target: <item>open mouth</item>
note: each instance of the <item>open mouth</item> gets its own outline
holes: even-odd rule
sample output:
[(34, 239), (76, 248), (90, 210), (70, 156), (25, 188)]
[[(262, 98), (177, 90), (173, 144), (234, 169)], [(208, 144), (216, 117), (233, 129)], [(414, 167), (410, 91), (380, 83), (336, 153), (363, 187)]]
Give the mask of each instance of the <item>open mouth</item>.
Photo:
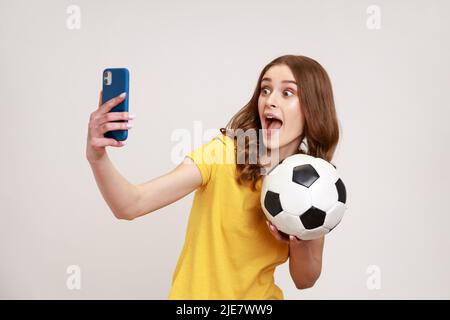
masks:
[(273, 130), (279, 129), (282, 127), (283, 123), (283, 121), (277, 118), (273, 117), (264, 117), (265, 127), (269, 132)]

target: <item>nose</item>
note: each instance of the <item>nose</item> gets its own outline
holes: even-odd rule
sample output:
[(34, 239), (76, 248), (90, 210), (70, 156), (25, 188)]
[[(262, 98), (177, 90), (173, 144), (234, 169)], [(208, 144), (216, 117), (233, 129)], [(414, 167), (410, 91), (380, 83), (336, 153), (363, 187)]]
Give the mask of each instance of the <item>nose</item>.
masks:
[(277, 100), (276, 95), (274, 92), (270, 94), (267, 98), (266, 102), (266, 106), (268, 106), (270, 108), (276, 108), (277, 106), (277, 102), (276, 104)]

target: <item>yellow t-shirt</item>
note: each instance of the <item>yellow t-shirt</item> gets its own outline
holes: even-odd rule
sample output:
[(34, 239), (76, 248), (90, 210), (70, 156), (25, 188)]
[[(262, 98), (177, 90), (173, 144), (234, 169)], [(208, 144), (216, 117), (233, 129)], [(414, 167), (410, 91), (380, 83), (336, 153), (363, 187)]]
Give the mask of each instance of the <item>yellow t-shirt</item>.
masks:
[(249, 186), (240, 186), (235, 179), (236, 166), (234, 157), (235, 143), (231, 137), (220, 134), (188, 154), (200, 169), (203, 184), (196, 190), (189, 218), (185, 240), (172, 280), (172, 286), (168, 299), (284, 299), (282, 291), (274, 282), (274, 268), (288, 260), (289, 250), (288, 245), (277, 240), (271, 235), (266, 224), (266, 219), (260, 205), (260, 194), (262, 179), (257, 180), (257, 191), (252, 191)]

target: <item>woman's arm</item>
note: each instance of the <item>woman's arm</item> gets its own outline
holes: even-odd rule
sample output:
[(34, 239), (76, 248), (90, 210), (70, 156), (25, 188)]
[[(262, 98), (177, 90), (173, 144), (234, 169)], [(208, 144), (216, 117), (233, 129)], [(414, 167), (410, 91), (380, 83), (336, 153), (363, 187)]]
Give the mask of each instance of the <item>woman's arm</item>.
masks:
[[(86, 147), (86, 157), (91, 167), (97, 184), (102, 195), (115, 216), (119, 219), (128, 219), (128, 213), (136, 202), (139, 196), (136, 188), (125, 179), (115, 168), (110, 160), (106, 151), (106, 147), (123, 147), (124, 143), (104, 136), (105, 132), (113, 130), (127, 130), (129, 129), (127, 120), (134, 118), (127, 112), (110, 112), (113, 108), (125, 99), (125, 94), (122, 94), (102, 103), (102, 92), (100, 92), (99, 98), (98, 107), (90, 116), (88, 126), (88, 131)], [(115, 120), (125, 120), (125, 122), (118, 122)]]
[(125, 179), (116, 169), (106, 153), (105, 153), (103, 157), (94, 161), (89, 161), (90, 166), (94, 175), (97, 185), (104, 199), (117, 219), (132, 220), (132, 214), (135, 210), (136, 204), (140, 196), (136, 187)]
[(289, 266), (290, 274), (295, 284), (298, 289), (304, 289), (312, 287), (321, 274), (322, 264), (322, 257), (324, 242), (324, 237), (312, 240), (300, 240), (295, 237), (290, 236), (289, 250), (290, 254)]
[(178, 166), (168, 173), (142, 184), (136, 186), (139, 196), (138, 200), (134, 209), (132, 212), (132, 217), (135, 218), (157, 210), (170, 204), (182, 198), (201, 186), (202, 182), (202, 177), (199, 169), (192, 159), (186, 156), (183, 161)]
[(93, 161), (89, 161), (98, 186), (103, 197), (114, 214), (118, 219), (131, 220), (151, 212), (168, 205), (176, 201), (190, 193), (200, 186), (202, 182), (202, 178), (199, 170), (191, 158), (185, 157), (184, 161), (168, 173), (144, 183), (136, 185), (131, 184), (120, 174), (106, 155), (101, 160)]
[(122, 102), (125, 97), (124, 93), (102, 104), (102, 91), (99, 97), (98, 109), (90, 115), (86, 148), (86, 157), (90, 165), (102, 195), (115, 216), (119, 219), (130, 220), (151, 212), (178, 200), (191, 192), (201, 185), (202, 177), (199, 169), (190, 158), (185, 157), (184, 161), (175, 168), (171, 172), (142, 184), (134, 185), (127, 181), (118, 171), (110, 160), (106, 151), (106, 146), (121, 147), (125, 145), (114, 139), (104, 137), (105, 132), (118, 129), (126, 130), (130, 129), (127, 122), (116, 122), (116, 120), (126, 120), (134, 118), (126, 112), (110, 112), (112, 108)]
[(287, 243), (289, 246), (289, 266), (290, 274), (295, 284), (298, 289), (304, 289), (312, 287), (321, 274), (323, 249), (324, 245), (324, 237), (312, 240), (300, 240), (293, 236), (287, 237), (281, 234), (273, 224), (269, 221), (267, 221), (268, 226), (270, 231), (277, 240)]

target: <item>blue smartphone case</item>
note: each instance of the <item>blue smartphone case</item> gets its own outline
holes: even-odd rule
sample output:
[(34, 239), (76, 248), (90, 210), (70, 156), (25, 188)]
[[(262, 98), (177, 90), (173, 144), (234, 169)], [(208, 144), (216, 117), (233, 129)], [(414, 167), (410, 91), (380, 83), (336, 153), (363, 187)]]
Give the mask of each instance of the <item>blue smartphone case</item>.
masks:
[[(129, 73), (128, 69), (124, 68), (108, 68), (103, 71), (103, 81), (102, 104), (126, 91), (126, 98), (122, 102), (111, 109), (110, 112), (128, 112), (129, 110), (128, 106), (129, 98)], [(108, 138), (112, 138), (116, 140), (121, 141), (126, 140), (128, 136), (128, 130), (112, 130), (104, 133), (104, 137)], [(128, 120), (115, 120), (114, 122), (128, 122)]]

